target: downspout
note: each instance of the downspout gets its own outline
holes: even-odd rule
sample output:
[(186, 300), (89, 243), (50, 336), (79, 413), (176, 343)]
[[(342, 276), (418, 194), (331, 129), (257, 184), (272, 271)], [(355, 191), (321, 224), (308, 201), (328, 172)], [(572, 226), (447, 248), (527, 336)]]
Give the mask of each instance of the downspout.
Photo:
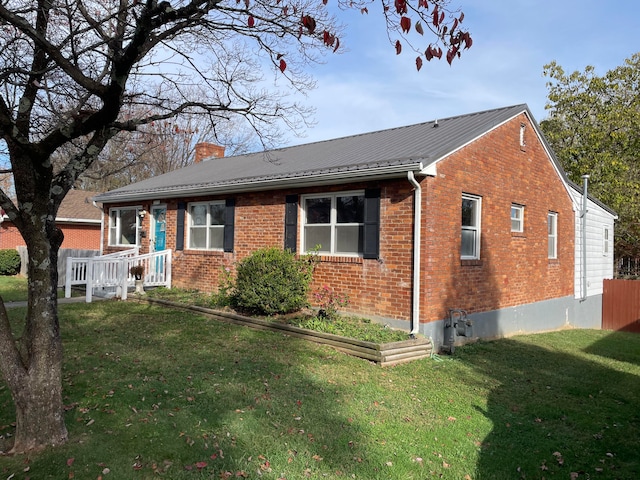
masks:
[(587, 250), (586, 246), (587, 238), (586, 226), (588, 198), (588, 181), (590, 177), (587, 173), (581, 177), (583, 180), (583, 188), (581, 216), (581, 260), (582, 264), (581, 273), (581, 296), (580, 301), (585, 301), (587, 297)]
[(101, 210), (101, 222), (100, 241), (99, 254), (101, 257), (103, 253), (104, 237), (104, 209), (99, 207), (98, 206), (96, 202), (97, 201), (92, 201), (93, 206)]
[(420, 321), (420, 271), (421, 217), (422, 190), (420, 184), (416, 180), (413, 171), (408, 171), (407, 176), (409, 181), (414, 187), (414, 224), (413, 247), (413, 281), (411, 327), (410, 335), (413, 339), (419, 331)]

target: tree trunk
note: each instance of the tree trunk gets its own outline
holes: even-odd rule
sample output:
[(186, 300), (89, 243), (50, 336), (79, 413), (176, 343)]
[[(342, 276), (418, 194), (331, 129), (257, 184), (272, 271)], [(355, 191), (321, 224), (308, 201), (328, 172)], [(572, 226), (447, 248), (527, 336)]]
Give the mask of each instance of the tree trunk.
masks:
[(31, 231), (27, 243), (29, 254), (28, 283), (28, 304), (22, 337), (14, 339), (4, 305), (0, 305), (0, 370), (11, 391), (16, 411), (16, 428), (12, 453), (24, 453), (64, 443), (68, 436), (64, 420), (64, 409), (62, 399), (62, 347), (57, 310), (57, 253), (62, 240), (61, 232), (50, 224)]
[(55, 361), (47, 368), (38, 368), (30, 370), (22, 388), (18, 391), (11, 391), (16, 409), (16, 430), (14, 438), (14, 443), (11, 453), (22, 453), (40, 450), (48, 446), (55, 446), (65, 443), (68, 437), (64, 419), (64, 410), (62, 401), (60, 361)]

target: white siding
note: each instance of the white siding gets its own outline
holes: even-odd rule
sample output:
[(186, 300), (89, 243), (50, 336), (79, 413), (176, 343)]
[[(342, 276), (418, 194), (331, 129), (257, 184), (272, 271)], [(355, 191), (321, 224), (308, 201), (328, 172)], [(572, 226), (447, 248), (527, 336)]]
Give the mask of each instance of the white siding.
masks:
[[(594, 202), (589, 200), (587, 205), (586, 230), (587, 269), (586, 270), (587, 296), (601, 295), (603, 291), (603, 279), (613, 278), (614, 267), (613, 240), (615, 216)], [(581, 210), (582, 194), (572, 188), (571, 192), (575, 206), (575, 263), (574, 292), (575, 298), (581, 298), (582, 294), (583, 269), (582, 254), (582, 225)], [(606, 227), (609, 231), (609, 253), (604, 253), (604, 231)]]

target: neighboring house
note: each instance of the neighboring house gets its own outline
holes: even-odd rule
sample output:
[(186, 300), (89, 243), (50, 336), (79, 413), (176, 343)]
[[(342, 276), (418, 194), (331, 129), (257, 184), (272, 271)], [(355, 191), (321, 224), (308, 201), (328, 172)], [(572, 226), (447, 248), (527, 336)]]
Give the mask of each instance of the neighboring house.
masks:
[[(320, 261), (314, 276), (314, 288), (326, 285), (349, 296), (350, 304), (346, 310), (432, 337), (437, 346), (443, 342), (443, 322), (453, 309), (465, 309), (473, 323), (472, 336), (493, 337), (573, 326), (599, 327), (602, 279), (612, 276), (612, 257), (589, 248), (587, 265), (599, 265), (586, 275), (591, 286), (582, 299), (578, 276), (580, 190), (569, 182), (526, 105), (518, 105), (409, 126), (270, 151), (227, 158), (211, 144), (202, 145), (195, 165), (99, 195), (109, 222), (105, 227), (105, 253), (140, 245), (141, 251), (173, 249), (173, 285), (211, 291), (218, 288), (220, 273), (262, 246), (280, 246), (304, 255), (319, 246)], [(603, 234), (613, 238), (614, 212), (590, 199), (589, 242), (603, 245)]]
[[(70, 190), (61, 203), (56, 220), (56, 224), (62, 231), (64, 235), (64, 240), (60, 248), (64, 249), (99, 250), (101, 246), (101, 225), (102, 213), (101, 206), (94, 205), (92, 200), (99, 192), (76, 190)], [(2, 215), (0, 226), (0, 249), (11, 249), (21, 246), (27, 246), (18, 230), (6, 215)]]

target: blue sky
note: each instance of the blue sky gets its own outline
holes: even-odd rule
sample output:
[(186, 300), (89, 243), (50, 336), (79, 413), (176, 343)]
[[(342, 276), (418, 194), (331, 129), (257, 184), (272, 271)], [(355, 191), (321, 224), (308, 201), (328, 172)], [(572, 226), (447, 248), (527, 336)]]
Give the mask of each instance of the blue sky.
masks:
[(411, 52), (397, 56), (387, 37), (381, 15), (372, 7), (368, 16), (353, 12), (339, 17), (347, 27), (341, 42), (349, 50), (343, 54), (327, 56), (325, 64), (313, 67), (312, 72), (317, 81), (317, 88), (302, 101), (316, 109), (315, 127), (307, 129), (305, 138), (291, 138), (285, 145), (304, 143), (423, 122), (435, 119), (521, 103), (527, 103), (538, 123), (547, 116), (544, 107), (547, 100), (546, 78), (542, 74), (544, 65), (554, 60), (568, 73), (593, 65), (600, 76), (622, 64), (625, 59), (640, 51), (640, 0), (452, 0), (452, 5), (458, 5), (465, 13), (464, 23), (471, 32), (475, 44), (450, 66), (443, 60), (426, 63), (419, 73), (415, 67), (415, 55)]

